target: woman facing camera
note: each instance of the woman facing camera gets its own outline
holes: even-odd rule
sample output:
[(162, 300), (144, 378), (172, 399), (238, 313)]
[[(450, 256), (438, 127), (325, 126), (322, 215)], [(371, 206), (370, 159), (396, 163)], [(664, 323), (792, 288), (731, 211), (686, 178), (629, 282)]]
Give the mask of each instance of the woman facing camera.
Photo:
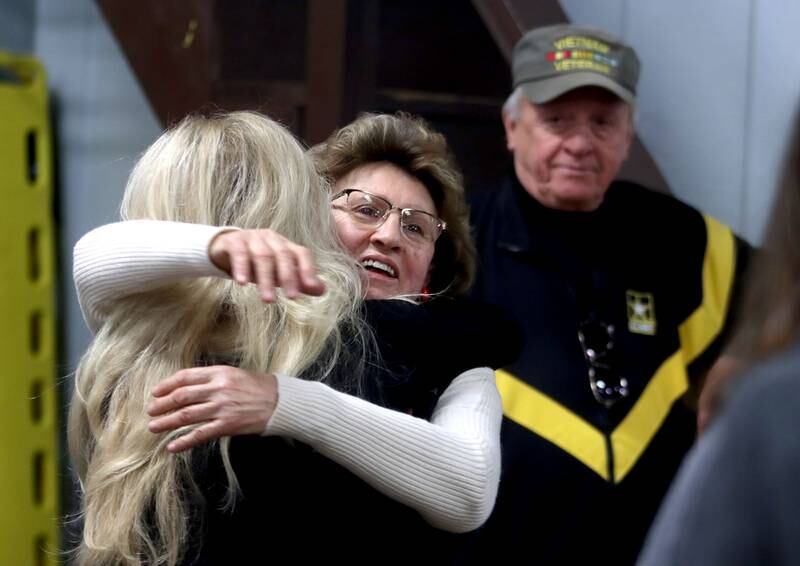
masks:
[[(488, 365), (502, 364), (511, 353), (494, 335), (495, 312), (478, 310), (467, 316), (441, 296), (421, 305), (400, 301), (369, 301), (366, 313), (377, 335), (378, 351), (373, 353), (359, 306), (365, 284), (370, 299), (401, 295), (418, 297), (466, 287), (472, 269), (460, 183), (441, 188), (435, 173), (414, 174), (415, 160), (404, 162), (399, 151), (363, 163), (384, 163), (391, 175), (334, 186), (332, 197), (295, 140), (276, 123), (250, 112), (208, 118), (189, 118), (161, 137), (145, 154), (128, 180), (122, 222), (92, 231), (75, 248), (75, 278), (86, 320), (97, 336), (79, 365), (70, 418), (70, 451), (83, 486), (85, 523), (79, 555), (83, 564), (210, 564), (274, 558), (278, 544), (299, 561), (333, 557), (390, 562), (418, 555), (408, 536), (429, 536), (432, 526), (458, 533), (478, 527), (491, 511), (498, 482), (500, 403)], [(440, 144), (447, 165), (446, 146), (420, 122), (404, 117), (387, 117)], [(453, 211), (465, 230), (449, 232)], [(208, 439), (244, 435), (212, 445)], [(342, 253), (339, 238), (358, 262)], [(384, 117), (367, 117), (383, 128)]]

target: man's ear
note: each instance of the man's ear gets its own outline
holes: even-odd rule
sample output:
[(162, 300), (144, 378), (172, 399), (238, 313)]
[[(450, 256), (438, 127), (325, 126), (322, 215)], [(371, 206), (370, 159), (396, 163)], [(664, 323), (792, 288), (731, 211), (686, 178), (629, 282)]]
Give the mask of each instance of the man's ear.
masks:
[(623, 160), (624, 162), (628, 159), (634, 138), (635, 132), (632, 126), (628, 130), (626, 141), (626, 145)]
[(502, 119), (506, 136), (506, 145), (508, 150), (513, 152), (514, 148), (514, 134), (517, 124), (515, 120), (513, 120), (507, 112), (502, 112)]
[(628, 119), (628, 126), (626, 140), (626, 146), (624, 154), (623, 161), (627, 160), (629, 156), (630, 151), (635, 136), (634, 121), (633, 109), (631, 107)]

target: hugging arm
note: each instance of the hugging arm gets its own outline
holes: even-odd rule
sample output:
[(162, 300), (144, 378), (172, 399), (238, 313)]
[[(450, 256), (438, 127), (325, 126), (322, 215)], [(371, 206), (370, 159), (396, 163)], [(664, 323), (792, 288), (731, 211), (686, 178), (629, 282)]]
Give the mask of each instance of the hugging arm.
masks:
[(99, 329), (116, 299), (156, 288), (185, 278), (204, 277), (229, 277), (226, 273), (215, 266), (209, 259), (208, 248), (210, 241), (227, 228), (157, 221), (137, 220), (105, 225), (95, 229), (83, 236), (75, 245), (73, 259), (73, 275), (80, 307), (87, 325), (94, 334)]
[(492, 370), (488, 368), (474, 368), (459, 375), (442, 394), (429, 421), (378, 406), (358, 398), (335, 391), (324, 384), (278, 375), (279, 402), (266, 428), (266, 434), (291, 437), (306, 443), (346, 468), (386, 495), (417, 510), (433, 526), (453, 532), (467, 532), (480, 526), (488, 517), (494, 505), (500, 475), (500, 450), (499, 439), (502, 409)]
[[(493, 506), (499, 479), (499, 431), (502, 412), (493, 372), (485, 367), (464, 372), (451, 383), (439, 400), (429, 421), (384, 408), (334, 390), (324, 384), (277, 375), (277, 397), (267, 401), (275, 403), (264, 434), (290, 437), (309, 444), (366, 481), (381, 492), (417, 510), (431, 525), (454, 532), (464, 532), (476, 528), (486, 520)], [(116, 298), (149, 289), (186, 277), (229, 276), (211, 262), (208, 250), (210, 241), (224, 229), (194, 225), (149, 221), (129, 221), (99, 228), (83, 238), (75, 248), (75, 279), (82, 310), (90, 329), (97, 330)]]
[(100, 226), (81, 238), (75, 246), (73, 275), (84, 320), (95, 333), (105, 317), (105, 311), (117, 298), (152, 289), (184, 278), (207, 277), (232, 278), (241, 285), (255, 283), (264, 302), (274, 302), (276, 288), (281, 287), (288, 298), (295, 298), (301, 294), (318, 295), (324, 293), (324, 284), (317, 276), (313, 258), (309, 251), (269, 229), (248, 230), (183, 223), (147, 220), (133, 220)]
[(254, 434), (291, 438), (305, 443), (358, 476), (380, 492), (417, 510), (434, 526), (453, 532), (464, 532), (478, 528), (488, 517), (495, 501), (500, 469), (499, 433), (503, 410), (490, 368), (475, 368), (464, 372), (451, 382), (438, 401), (430, 421), (385, 408), (333, 389), (320, 382), (312, 382), (285, 375), (261, 374), (227, 366), (188, 368), (160, 383), (155, 390), (156, 398), (147, 411), (158, 417), (149, 424), (151, 432), (164, 432), (188, 425), (199, 425), (169, 445), (171, 451), (185, 450), (223, 436)]

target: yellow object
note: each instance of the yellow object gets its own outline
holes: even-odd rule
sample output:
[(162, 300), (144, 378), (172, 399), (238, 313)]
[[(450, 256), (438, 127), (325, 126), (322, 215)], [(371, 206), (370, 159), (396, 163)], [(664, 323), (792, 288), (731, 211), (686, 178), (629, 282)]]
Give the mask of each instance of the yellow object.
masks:
[(0, 565), (35, 566), (63, 563), (58, 555), (59, 512), (57, 430), (57, 391), (55, 357), (54, 251), (52, 149), (45, 71), (35, 58), (0, 52), (0, 210), (0, 368), (0, 544)]

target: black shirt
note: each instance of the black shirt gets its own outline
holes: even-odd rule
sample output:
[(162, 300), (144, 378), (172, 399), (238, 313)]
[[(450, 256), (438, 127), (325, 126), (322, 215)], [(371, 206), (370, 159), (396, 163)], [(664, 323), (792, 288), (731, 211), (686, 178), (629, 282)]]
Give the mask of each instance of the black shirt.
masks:
[[(196, 509), (194, 539), (188, 546), (187, 564), (202, 565), (267, 563), (281, 556), (290, 556), (293, 563), (318, 563), (344, 559), (348, 563), (450, 562), (448, 536), (427, 524), (417, 512), (385, 496), (342, 467), (303, 444), (274, 437), (239, 436), (231, 439), (230, 457), (243, 494), (232, 512), (220, 510), (227, 484), (219, 453), (214, 449), (206, 459), (198, 458), (194, 475), (207, 499), (204, 507)], [(367, 399), (400, 411), (418, 414), (429, 412), (439, 395), (458, 374), (473, 367), (497, 367), (511, 362), (521, 346), (511, 318), (495, 307), (462, 300), (438, 298), (422, 306), (400, 301), (367, 301), (367, 318), (373, 327), (380, 346), (381, 367), (373, 367), (367, 380), (374, 385), (366, 392)]]

